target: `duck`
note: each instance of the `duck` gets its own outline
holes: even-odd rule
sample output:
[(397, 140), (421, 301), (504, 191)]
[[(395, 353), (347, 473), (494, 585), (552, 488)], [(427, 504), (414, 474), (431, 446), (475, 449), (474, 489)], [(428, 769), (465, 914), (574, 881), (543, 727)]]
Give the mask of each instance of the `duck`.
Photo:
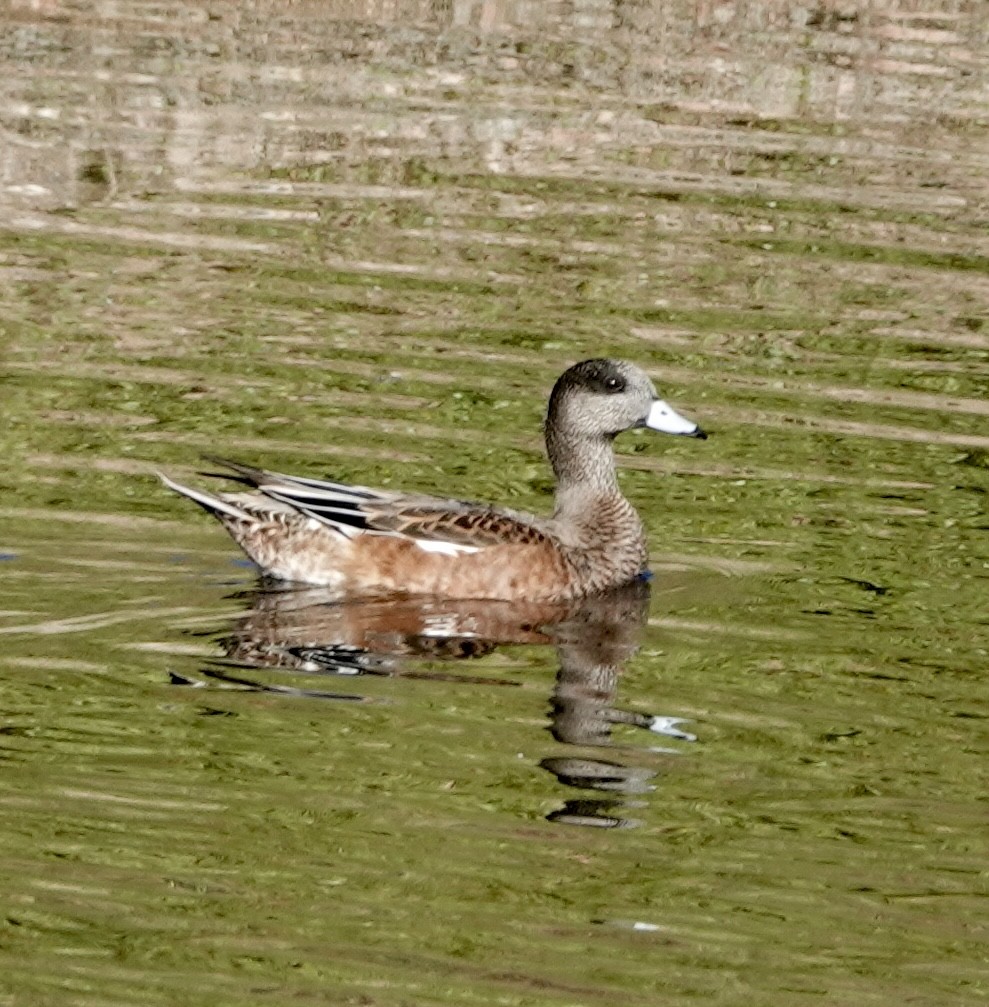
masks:
[(367, 487), (274, 472), (213, 455), (206, 459), (227, 469), (226, 477), (248, 487), (248, 491), (213, 493), (187, 486), (159, 473), (164, 486), (198, 504), (218, 520), (266, 578), (322, 588), (336, 599), (423, 595), (445, 598), (566, 602), (601, 594), (648, 575), (646, 538), (640, 516), (619, 489), (612, 443), (621, 432), (642, 427), (658, 432), (704, 439), (704, 430), (663, 401), (645, 370), (625, 360), (594, 358), (575, 363), (557, 379), (550, 394), (544, 427), (546, 451), (556, 481), (553, 513), (546, 517), (472, 501)]

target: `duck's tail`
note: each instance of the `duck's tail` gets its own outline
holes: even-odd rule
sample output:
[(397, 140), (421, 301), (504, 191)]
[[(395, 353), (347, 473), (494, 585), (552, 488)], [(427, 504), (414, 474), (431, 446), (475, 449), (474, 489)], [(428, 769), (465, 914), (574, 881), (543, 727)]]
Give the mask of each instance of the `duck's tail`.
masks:
[(195, 489), (176, 482), (159, 471), (157, 474), (165, 486), (177, 493), (190, 499), (212, 514), (219, 516), (225, 516), (240, 521), (250, 521), (254, 519), (252, 514), (219, 496)]

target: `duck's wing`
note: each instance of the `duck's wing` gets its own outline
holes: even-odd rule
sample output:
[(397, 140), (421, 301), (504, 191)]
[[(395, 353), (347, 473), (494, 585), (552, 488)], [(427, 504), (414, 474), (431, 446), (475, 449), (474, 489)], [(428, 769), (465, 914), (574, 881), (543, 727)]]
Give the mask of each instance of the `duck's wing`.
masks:
[(369, 529), (414, 538), (420, 543), (448, 543), (454, 547), (479, 549), (500, 544), (534, 544), (549, 541), (549, 536), (540, 520), (530, 515), (465, 501), (395, 495), (392, 499), (366, 503), (359, 509)]
[(432, 543), (438, 551), (471, 551), (499, 544), (533, 544), (550, 541), (550, 536), (543, 520), (524, 513), (461, 500), (370, 489), (366, 487), (277, 473), (210, 456), (211, 460), (233, 471), (237, 480), (249, 484), (266, 496), (349, 535), (368, 533), (395, 535), (414, 539), (421, 544)]

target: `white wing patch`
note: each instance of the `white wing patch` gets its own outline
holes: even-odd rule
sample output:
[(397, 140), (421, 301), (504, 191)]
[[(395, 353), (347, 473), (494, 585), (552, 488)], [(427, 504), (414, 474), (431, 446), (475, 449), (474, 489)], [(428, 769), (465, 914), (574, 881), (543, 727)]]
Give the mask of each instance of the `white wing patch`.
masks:
[(428, 637), (446, 639), (451, 637), (472, 638), (477, 638), (480, 634), (463, 626), (461, 617), (455, 614), (449, 613), (426, 617), (424, 623), (422, 635)]
[(479, 547), (476, 547), (439, 540), (431, 540), (415, 539), (415, 544), (423, 551), (445, 555), (454, 556), (464, 554), (479, 552)]

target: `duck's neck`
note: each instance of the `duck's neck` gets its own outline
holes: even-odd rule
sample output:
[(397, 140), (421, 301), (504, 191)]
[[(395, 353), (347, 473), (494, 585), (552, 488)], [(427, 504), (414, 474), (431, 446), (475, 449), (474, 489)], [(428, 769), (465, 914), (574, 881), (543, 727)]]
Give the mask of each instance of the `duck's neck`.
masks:
[(551, 463), (557, 482), (555, 502), (555, 516), (575, 516), (575, 511), (584, 510), (602, 497), (620, 497), (611, 438), (602, 437), (580, 437), (553, 430), (546, 438)]
[(647, 567), (647, 551), (643, 527), (635, 510), (622, 494), (617, 482), (612, 444), (609, 438), (579, 438), (553, 431), (547, 438), (547, 445), (557, 482), (554, 513), (555, 531), (561, 550), (580, 578), (586, 591), (601, 591), (629, 581)]

